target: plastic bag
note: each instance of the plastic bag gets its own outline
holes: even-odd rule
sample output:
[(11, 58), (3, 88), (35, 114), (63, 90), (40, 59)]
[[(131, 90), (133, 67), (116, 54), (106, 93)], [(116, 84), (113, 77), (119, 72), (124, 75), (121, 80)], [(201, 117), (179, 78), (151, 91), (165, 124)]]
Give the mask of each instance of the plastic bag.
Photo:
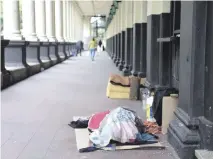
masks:
[(133, 112), (128, 110), (121, 107), (120, 107), (111, 111), (102, 121), (98, 130), (94, 131), (90, 136), (90, 140), (98, 147), (104, 147), (108, 145), (111, 139), (112, 140), (117, 141), (121, 143), (127, 143), (134, 142), (138, 133), (138, 130), (136, 126), (135, 125), (135, 116)]

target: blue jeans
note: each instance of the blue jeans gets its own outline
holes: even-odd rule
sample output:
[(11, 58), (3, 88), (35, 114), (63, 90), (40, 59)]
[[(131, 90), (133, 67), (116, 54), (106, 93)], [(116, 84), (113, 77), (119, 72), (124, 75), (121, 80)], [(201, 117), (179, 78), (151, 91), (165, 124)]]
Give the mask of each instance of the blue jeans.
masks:
[(94, 60), (95, 54), (95, 49), (90, 49), (90, 55), (92, 60)]

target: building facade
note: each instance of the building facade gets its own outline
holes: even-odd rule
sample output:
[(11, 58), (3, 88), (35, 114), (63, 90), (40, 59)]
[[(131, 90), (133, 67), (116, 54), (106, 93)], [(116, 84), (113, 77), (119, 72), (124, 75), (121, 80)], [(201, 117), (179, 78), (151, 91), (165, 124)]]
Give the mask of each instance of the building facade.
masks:
[[(181, 159), (190, 159), (194, 158), (196, 149), (204, 149), (213, 150), (213, 59), (213, 18), (213, 2), (209, 1), (120, 1), (114, 5), (108, 20), (107, 37), (107, 50), (120, 71), (125, 75), (132, 75), (146, 78), (146, 86), (149, 88), (175, 88), (179, 90), (179, 103), (175, 115), (175, 119), (170, 124), (168, 130), (168, 140), (175, 149)], [(122, 18), (122, 23), (118, 20)]]

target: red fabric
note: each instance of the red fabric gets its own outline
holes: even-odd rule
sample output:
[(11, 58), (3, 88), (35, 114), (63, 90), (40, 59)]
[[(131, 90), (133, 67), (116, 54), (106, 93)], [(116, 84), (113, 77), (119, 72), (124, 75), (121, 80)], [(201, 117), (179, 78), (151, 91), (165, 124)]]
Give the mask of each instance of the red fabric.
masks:
[(93, 115), (92, 116), (89, 120), (88, 124), (88, 128), (93, 131), (99, 128), (101, 122), (104, 118), (106, 115), (110, 113), (109, 109), (108, 111), (102, 112), (97, 113)]

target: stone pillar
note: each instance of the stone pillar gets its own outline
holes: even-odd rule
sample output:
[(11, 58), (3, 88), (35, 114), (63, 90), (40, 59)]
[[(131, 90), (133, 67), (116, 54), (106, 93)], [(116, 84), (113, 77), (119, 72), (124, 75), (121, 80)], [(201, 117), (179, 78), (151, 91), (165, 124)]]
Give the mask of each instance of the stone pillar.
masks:
[(171, 84), (171, 73), (172, 65), (171, 67), (172, 61), (172, 55), (171, 51), (172, 47), (172, 42), (170, 37), (173, 35), (171, 25), (172, 23), (171, 18), (172, 16), (170, 12), (171, 8), (171, 2), (169, 1), (163, 1), (161, 5), (162, 11), (161, 9), (160, 20), (160, 28), (159, 37), (157, 41), (159, 42), (159, 85), (162, 87), (169, 87)]
[(39, 40), (44, 42), (48, 41), (46, 34), (46, 22), (45, 7), (45, 1), (40, 0), (36, 0), (38, 1), (35, 1), (36, 21), (36, 33), (39, 39)]
[(212, 73), (212, 67), (211, 69), (213, 58), (212, 59), (213, 25), (212, 17), (213, 13), (213, 7), (212, 2), (202, 1), (181, 1), (181, 11), (180, 44), (180, 70), (179, 93), (179, 102), (178, 107), (175, 113), (176, 118), (170, 124), (168, 130), (168, 140), (177, 152), (181, 159), (193, 159), (194, 157), (195, 149), (204, 149), (213, 150), (213, 138), (212, 103)]
[(116, 32), (115, 36), (116, 44), (116, 51), (115, 49), (116, 53), (116, 58), (114, 60), (115, 64), (116, 64), (119, 58), (119, 29), (118, 31), (119, 27), (118, 29), (119, 23), (119, 6), (116, 10), (116, 13), (115, 18), (116, 16), (115, 21), (116, 19), (115, 24), (115, 28)]
[(72, 40), (72, 3), (73, 2), (69, 1), (69, 17), (68, 15), (69, 21), (69, 31), (70, 43)]
[(147, 77), (146, 77), (148, 86), (149, 85), (154, 86), (158, 85), (159, 81), (159, 45), (157, 41), (157, 39), (159, 36), (159, 30), (161, 7), (160, 8), (162, 2), (160, 1), (148, 1), (147, 10)]
[(70, 14), (71, 18), (71, 41), (74, 42), (74, 12), (73, 5), (71, 5), (71, 16)]
[(108, 51), (107, 49), (108, 52), (110, 57), (112, 57), (112, 22), (111, 22), (108, 27), (109, 37), (109, 41), (108, 39), (109, 43), (108, 45), (109, 47)]
[(117, 16), (117, 28), (116, 26), (117, 30), (117, 59), (115, 63), (116, 63), (116, 65), (117, 67), (119, 63), (121, 58), (120, 46), (121, 46), (120, 42), (121, 34), (120, 24), (121, 26), (120, 22), (122, 21), (120, 21), (121, 17), (120, 12), (121, 14), (121, 3), (118, 3)]
[(54, 42), (56, 41), (55, 34), (55, 11), (54, 7), (55, 5), (55, 1), (50, 0), (46, 0), (45, 2), (46, 6), (46, 32), (47, 38), (48, 38), (50, 42)]
[(20, 22), (19, 5), (19, 1), (15, 0), (4, 0), (3, 3), (3, 11), (4, 25), (4, 29), (3, 33), (4, 35), (4, 39), (15, 40), (22, 40), (22, 36), (20, 30)]
[(116, 9), (116, 13), (113, 18), (113, 22), (114, 34), (114, 52), (113, 50), (114, 54), (113, 61), (115, 62), (117, 59), (117, 35), (116, 37), (117, 33), (117, 27), (116, 29), (117, 25), (117, 11)]
[(30, 41), (37, 41), (38, 39), (36, 35), (35, 20), (35, 1), (33, 0), (22, 0), (22, 9), (23, 15), (22, 13), (23, 25), (23, 34), (25, 38), (25, 40)]
[(110, 27), (110, 47), (111, 53), (110, 51), (111, 54), (111, 58), (113, 55), (113, 22), (111, 20)]
[(73, 25), (73, 41), (76, 42), (76, 27), (77, 29), (76, 20), (76, 10), (74, 6), (73, 5), (72, 12), (73, 10), (72, 14), (73, 13), (72, 23), (73, 23), (72, 27)]
[(36, 34), (35, 17), (35, 1), (33, 0), (22, 0), (22, 11), (23, 29), (23, 36), (24, 36), (26, 41), (29, 41), (25, 43), (25, 48), (22, 56), (26, 58), (26, 63), (28, 66), (28, 75), (30, 76), (34, 74), (39, 73), (41, 70), (41, 64), (39, 60), (40, 50), (39, 52), (40, 46), (40, 42), (38, 42), (38, 39)]
[(66, 0), (61, 1), (63, 2), (63, 36), (65, 40), (66, 42), (67, 40), (67, 16), (66, 12), (67, 12), (66, 4)]
[(121, 31), (120, 42), (120, 61), (118, 66), (120, 71), (124, 69), (123, 68), (125, 63), (125, 31), (126, 29), (125, 24), (125, 20), (126, 16), (124, 15), (126, 14), (125, 7), (125, 3), (127, 2), (123, 1), (121, 3), (120, 21), (120, 27)]
[(142, 15), (142, 11), (141, 7), (142, 1), (134, 1), (133, 4), (133, 60), (132, 73), (134, 76), (138, 76), (138, 72), (140, 71), (140, 59), (141, 45), (142, 43), (141, 38), (142, 40), (141, 33), (141, 27)]
[(115, 52), (115, 47), (116, 49), (115, 42), (115, 16), (112, 20), (112, 59), (114, 59), (116, 55)]
[(147, 61), (146, 56), (147, 58), (147, 0), (146, 2), (145, 0), (141, 2), (142, 17), (141, 22), (141, 40), (140, 57), (140, 71), (138, 72), (138, 76), (142, 78), (145, 78), (146, 76), (146, 69)]
[(204, 102), (204, 116), (202, 117), (200, 117), (200, 123), (199, 121), (200, 127), (200, 135), (202, 136), (201, 141), (201, 146), (203, 149), (207, 149), (213, 151), (213, 105), (212, 107), (213, 99), (213, 53), (212, 55), (213, 47), (213, 21), (212, 17), (213, 13), (213, 3), (209, 1), (207, 3), (207, 25), (206, 36), (206, 46), (205, 65), (205, 83)]
[(67, 19), (66, 28), (66, 36), (68, 41), (70, 41), (70, 4), (69, 6), (70, 1), (66, 1), (66, 21)]
[(57, 48), (56, 51), (58, 53), (59, 61), (60, 62), (64, 60), (65, 60), (66, 56), (64, 48), (65, 36), (65, 13), (64, 15), (65, 11), (65, 5), (64, 7), (65, 2), (60, 0), (55, 0), (55, 25), (56, 37), (58, 41), (58, 44), (56, 48)]
[(64, 41), (63, 34), (63, 30), (64, 26), (63, 28), (64, 23), (63, 12), (63, 1), (59, 0), (56, 0), (55, 3), (55, 23), (56, 37), (59, 42), (63, 42)]
[(132, 6), (133, 2), (131, 1), (126, 1), (125, 4), (126, 2), (125, 9), (127, 14), (126, 17), (126, 25), (125, 42), (125, 65), (123, 71), (124, 76), (127, 76), (131, 74), (131, 70), (132, 68), (131, 64), (132, 54), (132, 34), (133, 36), (132, 31), (133, 31), (132, 26), (133, 18), (132, 20), (133, 4)]

